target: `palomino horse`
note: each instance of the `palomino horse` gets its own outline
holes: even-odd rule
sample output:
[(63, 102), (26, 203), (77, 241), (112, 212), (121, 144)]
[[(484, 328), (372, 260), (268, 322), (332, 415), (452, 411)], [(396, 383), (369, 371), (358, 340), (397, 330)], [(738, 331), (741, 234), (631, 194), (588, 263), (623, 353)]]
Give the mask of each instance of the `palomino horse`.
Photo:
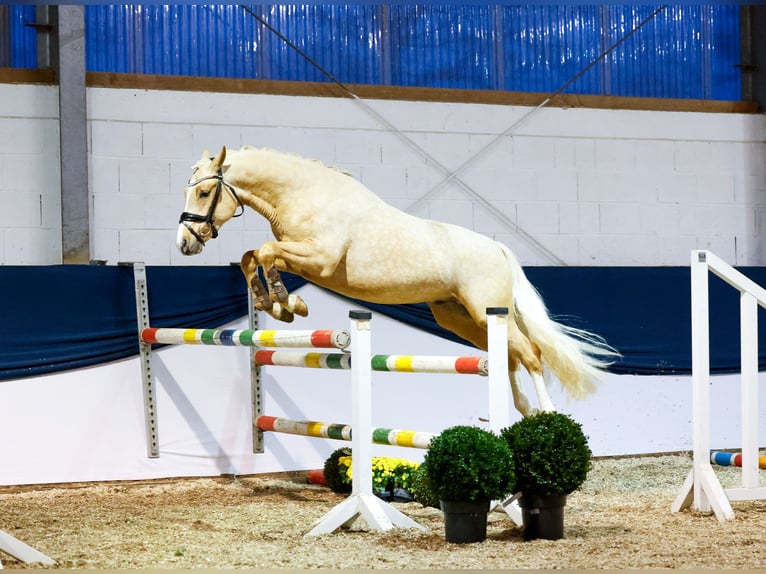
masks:
[[(253, 292), (255, 307), (282, 321), (292, 321), (295, 314), (306, 316), (309, 309), (299, 296), (287, 293), (278, 273), (283, 270), (300, 276), (313, 283), (349, 297), (382, 304), (427, 303), (437, 323), (486, 351), (487, 347), (487, 307), (508, 307), (508, 361), (515, 406), (525, 416), (534, 413), (519, 381), (520, 364), (524, 366), (533, 381), (541, 410), (555, 410), (546, 388), (544, 373), (553, 372), (571, 396), (581, 398), (591, 391), (616, 352), (595, 335), (554, 322), (512, 252), (503, 244), (460, 226), (415, 217), (389, 205), (348, 174), (315, 161), (268, 149), (244, 147), (228, 153), (225, 147), (213, 158), (206, 150), (195, 166), (185, 191), (186, 201), (178, 229), (177, 246), (184, 255), (198, 254), (209, 239), (217, 237), (220, 226), (249, 207), (268, 219), (275, 239), (243, 255), (240, 266)], [(258, 266), (266, 272), (267, 286), (260, 283)]]

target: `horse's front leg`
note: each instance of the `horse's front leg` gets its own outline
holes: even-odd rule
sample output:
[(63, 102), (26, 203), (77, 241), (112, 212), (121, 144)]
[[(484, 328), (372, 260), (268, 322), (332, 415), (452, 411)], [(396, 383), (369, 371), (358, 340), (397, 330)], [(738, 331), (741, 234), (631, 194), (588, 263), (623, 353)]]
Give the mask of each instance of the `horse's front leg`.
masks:
[(302, 316), (308, 316), (308, 308), (304, 301), (297, 295), (288, 294), (279, 277), (284, 294), (284, 299), (275, 298), (270, 295), (270, 290), (264, 286), (258, 274), (260, 264), (257, 250), (247, 252), (242, 256), (240, 266), (253, 295), (254, 304), (257, 309), (268, 313), (276, 319), (285, 322), (293, 322), (295, 314)]
[(285, 271), (297, 274), (308, 280), (331, 277), (336, 271), (345, 253), (345, 245), (334, 245), (330, 248), (321, 246), (310, 240), (302, 241), (272, 241), (264, 243), (258, 253), (258, 258), (260, 263), (266, 271), (268, 286), (272, 301), (277, 302), (285, 302), (288, 293), (278, 272)]

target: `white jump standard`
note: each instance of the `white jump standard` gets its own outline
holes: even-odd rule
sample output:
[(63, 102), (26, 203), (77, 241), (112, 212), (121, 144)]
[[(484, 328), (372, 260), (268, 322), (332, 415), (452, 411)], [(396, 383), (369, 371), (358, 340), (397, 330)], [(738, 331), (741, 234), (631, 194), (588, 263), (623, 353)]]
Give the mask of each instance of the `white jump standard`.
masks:
[[(729, 501), (766, 499), (766, 488), (759, 486), (758, 393), (758, 331), (757, 322), (758, 306), (766, 308), (766, 290), (710, 252), (706, 251), (691, 251), (692, 340), (693, 459), (693, 466), (671, 508), (674, 513), (690, 507), (706, 513), (712, 508), (719, 521), (732, 520), (735, 516)], [(740, 292), (741, 353), (742, 487), (723, 489), (711, 465), (710, 438), (710, 357), (708, 271), (713, 273)]]
[[(402, 513), (373, 494), (372, 489), (372, 446), (370, 440), (372, 425), (372, 409), (371, 370), (368, 361), (356, 361), (357, 366), (351, 369), (352, 395), (352, 425), (357, 431), (352, 438), (352, 462), (355, 476), (352, 485), (351, 495), (332, 509), (322, 518), (315, 523), (307, 535), (315, 535), (333, 532), (339, 527), (349, 525), (361, 515), (371, 529), (386, 531), (395, 527), (424, 528)], [(351, 322), (351, 355), (358, 357), (371, 357), (371, 340), (370, 333), (371, 313), (367, 311), (351, 311), (349, 314)]]

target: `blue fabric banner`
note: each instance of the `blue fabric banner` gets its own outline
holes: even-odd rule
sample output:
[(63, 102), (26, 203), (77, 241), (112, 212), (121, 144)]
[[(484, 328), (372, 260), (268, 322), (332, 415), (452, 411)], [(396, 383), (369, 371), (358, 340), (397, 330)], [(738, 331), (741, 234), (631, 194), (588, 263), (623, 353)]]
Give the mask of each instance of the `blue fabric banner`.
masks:
[[(0, 324), (4, 338), (0, 353), (0, 381), (84, 367), (137, 355), (138, 343), (133, 269), (128, 266), (53, 266), (0, 266)], [(687, 267), (532, 267), (524, 269), (532, 283), (538, 288), (552, 316), (560, 322), (598, 334), (623, 354), (610, 370), (619, 374), (682, 375), (691, 373), (691, 343), (690, 276)], [(147, 277), (150, 321), (153, 327), (213, 328), (247, 315), (247, 288), (238, 266), (161, 267), (147, 267)], [(715, 374), (739, 371), (739, 293), (712, 274), (710, 278), (711, 369)], [(355, 303), (446, 339), (462, 342), (453, 334), (437, 326), (426, 304), (388, 306), (349, 300)], [(762, 317), (759, 321), (759, 365), (766, 370), (766, 322)], [(757, 283), (766, 286), (766, 268), (738, 268)], [(289, 291), (306, 284), (302, 278), (287, 274), (282, 277)]]
[[(124, 358), (139, 353), (133, 268), (128, 266), (57, 265), (53, 266), (0, 266), (0, 323), (3, 334), (3, 343), (0, 349), (0, 380), (18, 378), (83, 367)], [(159, 327), (214, 327), (247, 314), (247, 291), (244, 279), (238, 267), (158, 267), (146, 268), (151, 326)]]

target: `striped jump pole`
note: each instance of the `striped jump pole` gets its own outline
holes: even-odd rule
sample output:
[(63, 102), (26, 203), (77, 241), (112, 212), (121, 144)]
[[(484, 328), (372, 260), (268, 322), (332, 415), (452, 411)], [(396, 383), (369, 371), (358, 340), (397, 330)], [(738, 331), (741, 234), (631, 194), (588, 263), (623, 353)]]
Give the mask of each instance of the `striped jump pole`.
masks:
[(455, 357), (445, 356), (390, 355), (373, 355), (371, 359), (371, 368), (375, 371), (406, 372), (435, 373), (462, 374), (475, 374), (487, 376), (488, 371), (488, 362), (487, 357), (479, 356), (461, 356)]
[(164, 328), (143, 328), (140, 333), (141, 342), (152, 344), (169, 344), (174, 345), (193, 344), (225, 346), (327, 348), (346, 349), (350, 343), (350, 336), (347, 330), (255, 330), (249, 329), (235, 330)]
[[(710, 456), (710, 463), (720, 466), (731, 466), (742, 467), (742, 462), (743, 458), (742, 453), (738, 453), (715, 451), (711, 451)], [(758, 467), (762, 470), (766, 470), (766, 456), (762, 455), (758, 455)]]
[[(370, 362), (372, 371), (464, 374), (488, 375), (488, 361), (486, 356), (427, 356), (405, 355), (372, 355)], [(263, 366), (285, 366), (332, 369), (351, 369), (351, 355), (338, 353), (325, 354), (316, 352), (259, 350), (255, 354), (254, 360), (256, 364)]]
[[(331, 423), (316, 421), (298, 421), (265, 415), (256, 418), (256, 426), (263, 431), (348, 441), (352, 440), (352, 426), (347, 424)], [(437, 434), (433, 433), (385, 428), (372, 428), (371, 442), (375, 444), (427, 449), (431, 441)]]

